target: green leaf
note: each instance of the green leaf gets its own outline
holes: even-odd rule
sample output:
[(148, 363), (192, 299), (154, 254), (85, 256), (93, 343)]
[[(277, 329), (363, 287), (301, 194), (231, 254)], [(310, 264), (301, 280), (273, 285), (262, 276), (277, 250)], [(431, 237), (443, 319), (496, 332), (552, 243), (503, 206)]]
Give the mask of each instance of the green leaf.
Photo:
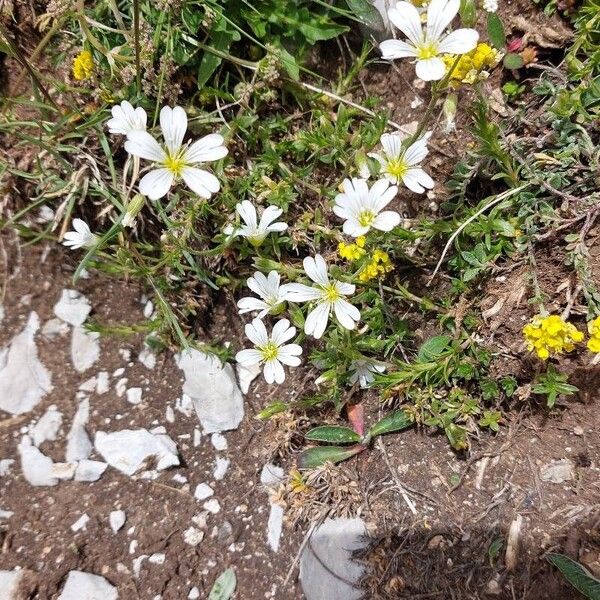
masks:
[(417, 361), (422, 363), (426, 362), (430, 362), (438, 358), (447, 350), (451, 340), (450, 336), (443, 335), (435, 336), (425, 341), (420, 348), (417, 357)]
[(329, 446), (323, 447), (315, 447), (307, 449), (301, 453), (298, 462), (298, 469), (309, 469), (319, 467), (328, 462), (338, 463), (348, 459), (364, 450), (366, 446), (357, 445), (349, 448)]
[[(200, 64), (197, 77), (197, 83), (198, 89), (202, 89), (222, 62), (222, 58), (218, 56), (209, 50), (206, 50)], [(224, 52), (228, 51), (231, 44), (234, 38), (234, 33), (229, 31), (214, 31), (211, 37), (211, 47), (219, 51)]]
[(558, 553), (552, 553), (547, 556), (547, 561), (559, 569), (570, 584), (581, 593), (591, 600), (600, 600), (600, 581), (591, 575), (582, 565), (566, 556)]
[(229, 600), (233, 595), (235, 591), (237, 583), (234, 569), (230, 567), (226, 570), (217, 578), (209, 595), (207, 600)]
[(513, 70), (519, 69), (524, 66), (524, 61), (520, 55), (515, 53), (509, 53), (505, 55), (503, 60), (503, 64), (506, 69)]
[(288, 409), (288, 404), (282, 401), (278, 401), (271, 404), (258, 413), (257, 418), (261, 420), (268, 420), (273, 416), (282, 412)]
[(372, 437), (408, 428), (413, 424), (413, 419), (406, 411), (398, 410), (382, 419), (370, 428), (369, 433)]
[(305, 438), (312, 441), (320, 441), (330, 443), (356, 443), (360, 441), (360, 437), (352, 428), (337, 426), (321, 426), (313, 429), (305, 434)]
[(345, 0), (348, 7), (359, 21), (368, 27), (375, 30), (384, 30), (384, 22), (382, 16), (369, 0)]
[(283, 68), (287, 73), (294, 81), (298, 81), (300, 76), (300, 68), (294, 57), (284, 48), (282, 46), (278, 47), (279, 57)]
[(487, 18), (487, 28), (489, 39), (494, 47), (499, 50), (503, 50), (506, 45), (506, 37), (504, 27), (502, 21), (496, 13), (488, 13)]

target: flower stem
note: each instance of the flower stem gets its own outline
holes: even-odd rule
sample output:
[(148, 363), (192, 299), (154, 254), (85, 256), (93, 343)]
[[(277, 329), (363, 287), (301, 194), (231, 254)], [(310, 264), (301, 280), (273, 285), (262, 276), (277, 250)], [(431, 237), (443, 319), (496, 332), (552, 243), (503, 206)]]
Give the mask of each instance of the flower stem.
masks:
[(138, 98), (141, 94), (141, 81), (140, 46), (139, 36), (140, 28), (140, 9), (139, 0), (133, 0), (133, 18), (134, 38), (135, 54), (136, 76), (136, 87)]

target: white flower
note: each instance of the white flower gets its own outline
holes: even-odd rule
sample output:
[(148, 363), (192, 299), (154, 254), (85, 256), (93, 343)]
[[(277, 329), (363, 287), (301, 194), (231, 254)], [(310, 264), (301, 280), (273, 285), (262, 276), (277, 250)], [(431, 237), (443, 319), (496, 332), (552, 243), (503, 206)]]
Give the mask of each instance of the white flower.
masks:
[(360, 388), (368, 388), (373, 383), (375, 375), (385, 372), (385, 365), (379, 362), (369, 359), (359, 359), (352, 361), (350, 368), (353, 372), (348, 381), (352, 384), (359, 382)]
[(86, 222), (76, 217), (72, 222), (74, 231), (69, 231), (64, 234), (63, 244), (72, 249), (79, 249), (85, 247), (90, 247), (96, 244), (98, 237), (92, 233)]
[(111, 134), (118, 134), (127, 135), (133, 131), (146, 131), (147, 115), (145, 110), (141, 107), (134, 108), (128, 101), (124, 100), (120, 105), (116, 105), (112, 107), (111, 112), (113, 117), (106, 122), (107, 126)]
[(353, 178), (352, 180), (346, 179), (342, 184), (343, 193), (338, 194), (335, 199), (334, 213), (345, 221), (343, 225), (343, 230), (346, 235), (358, 237), (366, 234), (372, 227), (381, 231), (390, 231), (400, 223), (400, 215), (394, 211), (381, 211), (396, 195), (398, 190), (397, 186), (390, 186), (388, 179), (381, 179), (374, 183), (370, 189), (364, 179)]
[(395, 8), (388, 9), (388, 15), (393, 24), (407, 36), (408, 42), (392, 39), (381, 42), (380, 47), (383, 59), (416, 58), (416, 76), (425, 81), (441, 80), (446, 72), (446, 66), (440, 55), (447, 54), (465, 54), (476, 47), (479, 36), (477, 30), (462, 28), (445, 35), (445, 30), (459, 11), (460, 0), (431, 0), (427, 12), (427, 21), (425, 27), (422, 26), (421, 17), (416, 7), (409, 2), (403, 1), (398, 2)]
[(491, 13), (496, 13), (498, 9), (498, 0), (483, 0), (482, 6), (485, 11)]
[(187, 116), (182, 107), (171, 108), (165, 105), (160, 112), (160, 124), (164, 140), (162, 147), (147, 131), (130, 131), (124, 148), (131, 154), (156, 163), (157, 167), (149, 171), (139, 182), (139, 191), (154, 201), (166, 195), (173, 184), (181, 178), (191, 190), (203, 198), (208, 199), (221, 188), (217, 178), (211, 173), (197, 167), (201, 163), (216, 161), (227, 155), (228, 151), (224, 144), (224, 138), (218, 134), (210, 134), (190, 144), (182, 144), (187, 128)]
[(358, 309), (342, 297), (355, 293), (355, 285), (334, 280), (330, 282), (326, 263), (322, 256), (318, 254), (314, 258), (306, 257), (303, 262), (305, 273), (317, 286), (310, 286), (294, 283), (288, 285), (287, 300), (294, 302), (316, 301), (316, 306), (307, 316), (304, 329), (305, 333), (319, 339), (325, 331), (332, 308), (339, 323), (345, 328), (351, 330), (355, 328), (355, 322), (360, 321), (360, 313)]
[(247, 278), (247, 286), (256, 294), (262, 298), (247, 297), (241, 298), (237, 304), (240, 314), (255, 311), (261, 311), (258, 315), (259, 320), (263, 318), (270, 312), (272, 314), (277, 313), (282, 307), (287, 298), (287, 290), (290, 284), (286, 284), (280, 285), (280, 275), (274, 270), (266, 276), (260, 272), (256, 272), (253, 277)]
[(274, 232), (281, 232), (287, 229), (288, 225), (283, 222), (273, 222), (282, 215), (283, 210), (273, 205), (268, 206), (262, 213), (260, 220), (258, 222), (257, 211), (254, 205), (247, 199), (236, 205), (236, 211), (244, 223), (244, 225), (237, 227), (230, 225), (223, 230), (226, 235), (246, 237), (253, 246), (257, 247), (261, 245), (269, 233)]
[(236, 361), (246, 367), (264, 364), (263, 374), (267, 383), (283, 383), (285, 379), (285, 374), (282, 363), (292, 367), (298, 367), (301, 361), (299, 357), (302, 353), (302, 348), (297, 344), (284, 344), (296, 335), (296, 327), (291, 327), (288, 319), (283, 319), (274, 324), (270, 337), (263, 322), (256, 317), (251, 323), (245, 326), (246, 335), (254, 345), (256, 349), (247, 349), (239, 351), (236, 355)]
[(376, 153), (369, 153), (369, 155), (380, 163), (383, 175), (392, 182), (396, 184), (402, 183), (412, 191), (418, 193), (422, 193), (427, 189), (433, 189), (434, 181), (419, 165), (428, 154), (427, 141), (429, 136), (425, 135), (405, 149), (402, 146), (402, 137), (397, 134), (383, 134), (380, 140), (383, 151), (383, 155)]

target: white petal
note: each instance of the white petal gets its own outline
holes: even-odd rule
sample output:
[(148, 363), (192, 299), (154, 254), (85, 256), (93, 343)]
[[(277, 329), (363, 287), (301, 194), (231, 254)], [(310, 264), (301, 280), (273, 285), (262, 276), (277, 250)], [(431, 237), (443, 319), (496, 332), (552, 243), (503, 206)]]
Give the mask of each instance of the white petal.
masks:
[(423, 137), (418, 140), (409, 146), (404, 155), (404, 159), (409, 166), (413, 166), (423, 161), (428, 154), (427, 139)]
[(187, 128), (187, 116), (183, 108), (177, 106), (172, 109), (168, 106), (161, 108), (160, 117), (160, 124), (165, 143), (171, 154), (176, 154), (181, 147)]
[(330, 310), (330, 304), (323, 302), (325, 303), (318, 304), (308, 315), (305, 322), (304, 330), (307, 335), (311, 335), (316, 339), (320, 339), (325, 331), (328, 322)]
[(322, 294), (320, 290), (303, 284), (291, 283), (285, 285), (287, 286), (286, 293), (286, 299), (292, 302), (302, 302), (313, 301), (321, 298)]
[(245, 329), (246, 335), (251, 342), (256, 346), (262, 346), (266, 345), (269, 341), (268, 335), (264, 323), (260, 319), (254, 318), (252, 323), (246, 324)]
[(342, 219), (346, 219), (350, 218), (350, 212), (339, 203), (343, 201), (346, 197), (340, 195), (336, 197), (336, 203), (332, 209), (335, 215)]
[(277, 321), (273, 327), (271, 334), (271, 339), (274, 344), (279, 347), (289, 340), (293, 338), (296, 334), (296, 327), (290, 327), (290, 322), (286, 319), (282, 319)]
[(282, 209), (273, 205), (269, 205), (262, 213), (259, 225), (259, 229), (266, 230), (268, 226), (272, 223), (283, 213)]
[(211, 195), (219, 191), (220, 187), (219, 180), (211, 173), (200, 168), (185, 166), (181, 172), (181, 176), (189, 188), (201, 197), (206, 199), (210, 199)]
[(340, 324), (345, 328), (351, 330), (355, 328), (355, 321), (360, 320), (360, 313), (358, 309), (345, 300), (337, 300), (334, 304), (334, 309), (335, 315)]
[(479, 35), (476, 30), (463, 28), (454, 31), (441, 40), (439, 46), (439, 52), (443, 53), (458, 54), (464, 54), (469, 52), (477, 46)]
[(400, 216), (397, 212), (393, 211), (384, 211), (377, 216), (373, 224), (373, 227), (378, 230), (386, 232), (391, 231), (394, 227), (398, 226), (401, 220)]
[(87, 223), (81, 219), (75, 217), (72, 222), (74, 230), (83, 235), (90, 235), (91, 231)]
[(325, 261), (321, 255), (317, 254), (314, 258), (310, 257), (306, 257), (303, 261), (304, 270), (309, 278), (316, 283), (323, 285), (327, 285), (329, 282), (327, 266)]
[(383, 134), (380, 139), (380, 142), (384, 151), (384, 152), (389, 159), (394, 159), (399, 157), (401, 153), (402, 149), (402, 139), (400, 135), (396, 134)]
[(262, 298), (265, 299), (269, 294), (267, 278), (260, 272), (256, 272), (253, 277), (248, 278), (246, 282), (248, 287), (256, 294)]
[(444, 77), (446, 69), (445, 64), (442, 59), (438, 57), (434, 57), (426, 60), (418, 60), (416, 63), (416, 73), (417, 77), (424, 81), (435, 81), (440, 80)]
[(410, 168), (402, 179), (405, 186), (415, 193), (424, 193), (426, 189), (432, 189), (435, 185), (433, 180), (422, 168)]
[[(271, 270), (268, 274), (266, 280), (265, 288), (271, 293), (275, 295), (279, 289), (280, 285), (281, 278), (279, 273), (275, 270)], [(260, 274), (264, 277), (262, 273)]]
[(239, 310), (239, 314), (243, 314), (248, 312), (257, 311), (267, 311), (271, 308), (264, 301), (257, 298), (251, 297), (244, 297), (237, 302), (237, 306)]
[(267, 383), (271, 384), (275, 382), (279, 384), (283, 383), (285, 379), (285, 373), (283, 368), (281, 364), (277, 359), (274, 359), (266, 362), (264, 367), (263, 374)]
[(247, 349), (239, 351), (236, 355), (236, 361), (244, 366), (250, 366), (258, 364), (262, 361), (262, 355), (260, 351), (253, 349)]
[(128, 153), (141, 158), (158, 162), (162, 162), (166, 157), (165, 152), (154, 138), (147, 131), (131, 131), (128, 135), (127, 141), (125, 143), (125, 148)]
[(417, 53), (416, 48), (403, 41), (392, 39), (382, 41), (379, 46), (383, 59), (388, 60), (411, 57), (416, 57)]
[(224, 157), (228, 154), (228, 150), (224, 145), (224, 138), (219, 134), (209, 134), (190, 145), (185, 154), (185, 161), (191, 164), (202, 162), (212, 162), (220, 159)]
[(342, 295), (347, 296), (353, 294), (355, 291), (355, 286), (356, 285), (344, 282), (336, 281), (335, 287), (338, 292)]
[(245, 224), (249, 226), (250, 228), (255, 229), (257, 228), (257, 216), (256, 209), (252, 203), (248, 200), (244, 200), (236, 205), (236, 210)]
[(373, 211), (377, 213), (381, 211), (397, 194), (398, 190), (397, 186), (390, 186), (389, 179), (383, 178), (374, 183), (369, 193), (369, 203)]
[(280, 232), (285, 231), (288, 227), (287, 223), (281, 222), (277, 222), (268, 226), (266, 229), (267, 232)]
[(147, 173), (139, 182), (139, 190), (141, 194), (148, 196), (149, 199), (154, 200), (160, 199), (167, 194), (172, 185), (174, 180), (174, 176), (172, 172), (165, 168), (161, 168), (157, 169), (154, 169)]
[(355, 238), (364, 235), (369, 231), (370, 227), (361, 225), (356, 219), (350, 218), (343, 223), (343, 230), (344, 234)]
[(413, 46), (417, 46), (423, 37), (423, 33), (420, 15), (416, 7), (408, 2), (402, 1), (397, 3), (396, 7), (388, 10), (388, 15), (393, 24), (407, 36)]
[(434, 41), (439, 39), (442, 34), (459, 11), (460, 4), (460, 0), (431, 0), (427, 13), (427, 37), (428, 41)]
[(278, 359), (284, 364), (295, 367), (300, 365), (301, 361), (299, 357), (302, 353), (302, 347), (297, 344), (288, 344), (279, 348)]

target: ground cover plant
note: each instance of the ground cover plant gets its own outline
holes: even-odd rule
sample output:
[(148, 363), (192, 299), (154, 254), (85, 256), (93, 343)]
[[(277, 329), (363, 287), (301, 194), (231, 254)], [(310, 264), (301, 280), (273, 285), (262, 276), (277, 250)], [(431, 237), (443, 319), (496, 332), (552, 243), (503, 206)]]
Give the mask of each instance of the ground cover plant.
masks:
[[(136, 322), (96, 321), (86, 327), (105, 336), (141, 335), (155, 352), (197, 349), (260, 375), (271, 390), (257, 417), (289, 432), (277, 450), (292, 456), (287, 493), (298, 498), (333, 464), (368, 455), (381, 440), (414, 428), (442, 433), (453, 452), (465, 458), (476, 440), (505, 436), (514, 413), (540, 411), (551, 419), (587, 390), (581, 383), (600, 361), (600, 293), (593, 249), (600, 206), (600, 6), (597, 1), (540, 3), (539, 10), (568, 24), (568, 44), (544, 46), (529, 32), (510, 26), (495, 0), (400, 1), (381, 14), (367, 0), (300, 1), (105, 0), (91, 4), (54, 0), (40, 8), (26, 44), (18, 33), (20, 3), (9, 3), (0, 18), (0, 40), (5, 70), (10, 72), (0, 118), (2, 191), (9, 209), (0, 217), (3, 231), (17, 231), (24, 245), (61, 242), (76, 260), (72, 282), (103, 275), (141, 284), (154, 309), (148, 318)], [(364, 84), (364, 73), (375, 69), (387, 79), (407, 65), (426, 102), (393, 107)], [(221, 304), (236, 312), (246, 337), (237, 345), (211, 334)], [(522, 302), (516, 343), (507, 351), (496, 320)], [(553, 262), (568, 273), (555, 295), (544, 285), (550, 248)], [(493, 305), (484, 304), (490, 289), (499, 290)], [(319, 52), (341, 57), (333, 67)], [(397, 118), (416, 110), (412, 121)]]

